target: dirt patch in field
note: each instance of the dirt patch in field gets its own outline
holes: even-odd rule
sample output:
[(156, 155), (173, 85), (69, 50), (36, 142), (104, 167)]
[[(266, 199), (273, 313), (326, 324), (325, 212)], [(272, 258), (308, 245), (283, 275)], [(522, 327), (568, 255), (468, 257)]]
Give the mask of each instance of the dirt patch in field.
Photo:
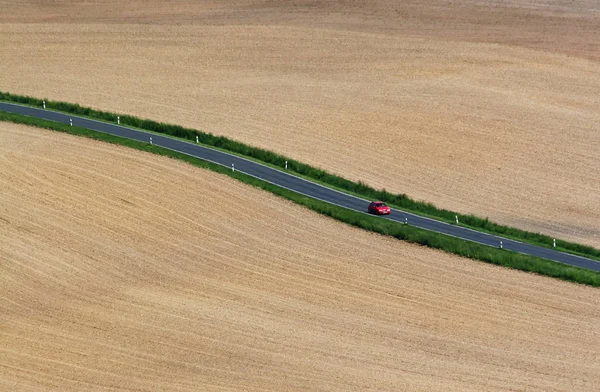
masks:
[(494, 221), (600, 247), (600, 63), (600, 12), (596, 1), (382, 1), (266, 1), (162, 2), (158, 1), (40, 2), (0, 0), (0, 89), (62, 100), (199, 128), (273, 150), (342, 175), (459, 211), (489, 217)]
[(487, 265), (353, 229), (234, 180), (169, 159), (95, 141), (0, 122), (0, 389), (13, 391), (122, 390), (223, 391), (394, 391), (595, 390), (599, 384), (600, 297), (595, 289)]

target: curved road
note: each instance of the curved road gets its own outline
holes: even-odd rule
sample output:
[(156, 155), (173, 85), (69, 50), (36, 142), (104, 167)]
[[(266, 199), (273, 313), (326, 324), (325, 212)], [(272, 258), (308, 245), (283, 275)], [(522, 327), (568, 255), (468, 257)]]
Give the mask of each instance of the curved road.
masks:
[[(138, 141), (149, 142), (151, 137), (153, 143), (162, 147), (186, 154), (231, 168), (233, 163), (236, 170), (299, 193), (308, 196), (336, 205), (365, 213), (369, 201), (334, 190), (270, 167), (233, 155), (189, 142), (177, 140), (168, 137), (137, 130), (114, 124), (102, 122), (67, 114), (9, 103), (0, 102), (0, 110), (67, 124), (72, 120), (73, 125)], [(391, 215), (382, 218), (404, 223), (406, 219), (409, 224), (424, 229), (448, 235), (494, 247), (499, 247), (501, 241), (504, 249), (513, 251), (595, 271), (600, 272), (600, 262), (586, 258), (512, 240), (419, 216), (399, 210), (394, 209)]]

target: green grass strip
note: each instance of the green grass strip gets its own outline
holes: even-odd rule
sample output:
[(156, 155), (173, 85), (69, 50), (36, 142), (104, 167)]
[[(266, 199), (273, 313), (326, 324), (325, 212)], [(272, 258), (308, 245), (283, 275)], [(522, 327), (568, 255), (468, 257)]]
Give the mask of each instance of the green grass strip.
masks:
[(596, 287), (600, 287), (600, 273), (547, 260), (487, 246), (402, 224), (326, 203), (277, 186), (237, 171), (233, 172), (228, 168), (154, 145), (97, 132), (88, 129), (0, 111), (0, 121), (5, 121), (39, 127), (112, 143), (184, 161), (198, 167), (208, 169), (229, 176), (245, 183), (283, 197), (333, 219), (373, 232), (444, 251), (472, 259), (510, 268)]
[[(220, 149), (283, 169), (287, 160), (289, 171), (322, 184), (370, 200), (381, 200), (396, 208), (449, 223), (454, 224), (457, 215), (461, 226), (488, 233), (547, 248), (553, 248), (553, 238), (547, 235), (530, 232), (507, 226), (497, 224), (486, 218), (462, 214), (438, 208), (431, 203), (413, 200), (405, 194), (393, 194), (383, 189), (378, 191), (362, 182), (354, 182), (270, 151), (254, 147), (220, 136), (176, 125), (162, 123), (127, 115), (120, 115), (120, 124), (128, 126), (180, 138), (195, 142), (197, 136), (200, 144)], [(44, 100), (48, 109), (69, 113), (104, 121), (116, 123), (118, 114), (100, 111), (70, 103), (45, 100), (32, 97), (12, 94), (0, 91), (0, 101), (13, 102), (41, 108)], [(600, 260), (600, 250), (593, 247), (557, 239), (555, 250)]]

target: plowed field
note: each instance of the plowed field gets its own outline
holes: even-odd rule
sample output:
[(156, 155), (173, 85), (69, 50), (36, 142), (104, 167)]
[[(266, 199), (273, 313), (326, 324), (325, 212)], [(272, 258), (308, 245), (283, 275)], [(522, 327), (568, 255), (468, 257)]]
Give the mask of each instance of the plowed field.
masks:
[(592, 0), (463, 1), (415, 0), (278, 1), (256, 0), (210, 1), (16, 1), (0, 0), (0, 90), (52, 98), (199, 128), (273, 150), (342, 175), (459, 211), (485, 216), (499, 222), (600, 247), (600, 3)]
[(0, 391), (80, 391), (84, 390), (143, 391), (495, 391), (506, 390), (551, 391), (596, 390), (600, 382), (600, 301), (599, 290), (487, 265), (353, 229), (234, 180), (169, 159), (85, 139), (0, 122)]

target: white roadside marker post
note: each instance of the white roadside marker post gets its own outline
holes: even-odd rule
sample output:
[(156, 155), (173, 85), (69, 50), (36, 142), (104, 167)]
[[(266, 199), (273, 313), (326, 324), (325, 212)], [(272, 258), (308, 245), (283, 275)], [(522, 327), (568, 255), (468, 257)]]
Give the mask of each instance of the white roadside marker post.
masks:
[(150, 137), (150, 144), (153, 144), (152, 137)]
[(455, 214), (456, 224), (459, 224), (458, 216), (456, 215)]
[(44, 99), (43, 104), (43, 108), (46, 109), (46, 103)]
[(556, 247), (556, 239), (553, 239), (553, 247)]
[(199, 142), (199, 138), (200, 137), (196, 136), (196, 141), (197, 145)]
[(74, 125), (73, 124), (73, 123), (72, 119), (69, 119), (70, 126)]
[(288, 162), (286, 159), (285, 164), (285, 169), (289, 168), (288, 167)]
[(120, 126), (120, 116), (118, 116), (117, 118), (117, 122)]
[(232, 170), (234, 173), (235, 170), (233, 162), (231, 166), (232, 166)]

